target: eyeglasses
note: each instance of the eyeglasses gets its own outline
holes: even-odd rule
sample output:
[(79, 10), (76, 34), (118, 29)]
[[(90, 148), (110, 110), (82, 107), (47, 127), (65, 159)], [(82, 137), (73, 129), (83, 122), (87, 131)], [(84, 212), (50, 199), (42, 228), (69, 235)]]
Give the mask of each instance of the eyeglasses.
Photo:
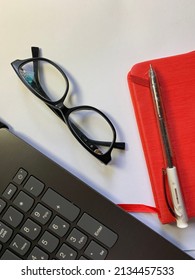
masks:
[(57, 64), (50, 60), (45, 58), (39, 57), (39, 48), (36, 47), (32, 47), (32, 58), (21, 60), (16, 60), (11, 63), (12, 66), (21, 80), (27, 87), (30, 91), (47, 104), (51, 110), (61, 118), (66, 124), (74, 136), (80, 143), (87, 150), (94, 156), (102, 162), (106, 164), (111, 160), (111, 153), (113, 148), (125, 150), (125, 142), (116, 142), (116, 132), (113, 125), (106, 115), (96, 108), (89, 106), (80, 106), (69, 108), (64, 105), (64, 102), (69, 90), (69, 81), (67, 76), (61, 68)]

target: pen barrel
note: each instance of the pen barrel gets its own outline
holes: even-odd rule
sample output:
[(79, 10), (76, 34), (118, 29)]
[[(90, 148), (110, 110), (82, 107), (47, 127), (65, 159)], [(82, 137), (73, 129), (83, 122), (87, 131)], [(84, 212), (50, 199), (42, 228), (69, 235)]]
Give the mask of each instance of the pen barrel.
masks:
[(152, 97), (156, 118), (158, 122), (158, 126), (160, 134), (161, 142), (162, 142), (163, 150), (166, 162), (168, 167), (172, 167), (173, 166), (172, 159), (171, 145), (170, 144), (168, 132), (167, 127), (166, 116), (164, 106), (162, 100), (160, 88), (158, 80), (155, 72), (151, 66), (149, 73), (150, 81), (150, 88), (152, 95)]
[(169, 138), (165, 123), (163, 118), (159, 118), (159, 125), (161, 140), (163, 144), (163, 150), (165, 157), (167, 165), (170, 168), (174, 167), (173, 166), (172, 154), (171, 149)]
[(167, 173), (168, 182), (171, 194), (174, 210), (176, 217), (176, 222), (178, 227), (181, 228), (186, 228), (188, 225), (188, 219), (184, 202), (182, 194), (178, 177), (177, 171), (175, 166), (174, 166), (170, 168), (169, 167), (166, 169)]
[(154, 80), (154, 78), (151, 80), (150, 87), (152, 93), (154, 105), (156, 113), (158, 118), (162, 118), (164, 114), (163, 111), (161, 98), (160, 93), (160, 87), (157, 79), (156, 76)]

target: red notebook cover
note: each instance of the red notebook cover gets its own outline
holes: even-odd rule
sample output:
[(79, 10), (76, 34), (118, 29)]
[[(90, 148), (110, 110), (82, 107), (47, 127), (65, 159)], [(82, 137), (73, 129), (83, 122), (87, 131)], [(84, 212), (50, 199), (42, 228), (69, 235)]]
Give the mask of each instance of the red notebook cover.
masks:
[(163, 179), (163, 170), (166, 166), (158, 124), (150, 90), (148, 74), (150, 63), (155, 70), (159, 81), (166, 118), (168, 132), (171, 145), (174, 163), (177, 168), (180, 183), (188, 217), (195, 217), (195, 51), (189, 53), (163, 58), (142, 62), (134, 65), (128, 74), (128, 83), (141, 139), (149, 174), (158, 215), (162, 223), (169, 223), (175, 220), (169, 211), (165, 197)]

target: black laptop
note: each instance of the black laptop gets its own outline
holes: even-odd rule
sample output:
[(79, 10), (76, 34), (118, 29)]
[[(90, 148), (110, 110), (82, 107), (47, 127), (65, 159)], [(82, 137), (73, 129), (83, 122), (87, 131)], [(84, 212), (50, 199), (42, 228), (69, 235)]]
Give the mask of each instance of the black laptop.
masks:
[(127, 259), (191, 259), (191, 257), (132, 216), (122, 210), (117, 206), (93, 189), (45, 156), (1, 125), (0, 132), (0, 260), (45, 260), (49, 259), (62, 260), (80, 260)]

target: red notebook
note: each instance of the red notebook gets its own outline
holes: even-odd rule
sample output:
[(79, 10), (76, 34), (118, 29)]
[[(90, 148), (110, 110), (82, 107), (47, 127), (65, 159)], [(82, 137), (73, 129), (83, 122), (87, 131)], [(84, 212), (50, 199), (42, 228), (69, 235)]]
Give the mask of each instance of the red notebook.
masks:
[[(177, 168), (179, 178), (187, 213), (189, 218), (195, 216), (195, 51), (188, 53), (169, 57), (147, 61), (134, 65), (128, 74), (128, 82), (137, 122), (147, 165), (156, 206), (156, 209), (151, 208), (152, 212), (157, 212), (162, 223), (169, 223), (174, 221), (175, 219), (171, 214), (168, 208), (164, 192), (163, 171), (166, 167), (160, 134), (158, 127), (158, 120), (157, 120), (150, 90), (148, 74), (150, 63), (155, 70), (158, 77), (165, 112), (170, 143), (171, 143), (174, 164)], [(135, 211), (141, 210), (135, 206)], [(150, 212), (150, 207), (147, 211)]]

